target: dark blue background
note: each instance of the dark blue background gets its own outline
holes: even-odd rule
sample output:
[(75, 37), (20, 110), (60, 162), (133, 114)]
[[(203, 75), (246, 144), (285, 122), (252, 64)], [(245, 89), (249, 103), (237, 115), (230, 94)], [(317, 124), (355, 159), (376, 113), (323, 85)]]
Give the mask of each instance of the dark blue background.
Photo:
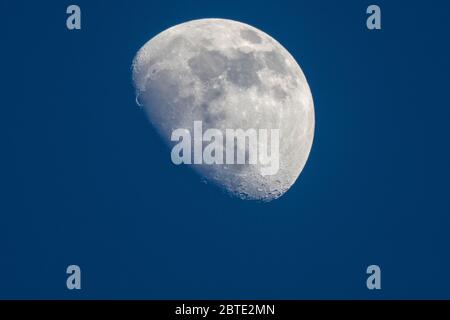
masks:
[[(450, 73), (449, 26), (450, 6), (448, 1), (377, 1), (382, 10), (382, 31), (367, 31), (365, 11), (370, 1), (120, 1), (75, 1), (82, 9), (82, 31), (68, 31), (65, 26), (67, 1), (1, 1), (0, 10), (1, 60), (0, 143), (0, 298), (208, 298), (450, 298), (450, 254), (449, 145), (450, 105), (448, 101)], [(242, 21), (265, 31), (284, 45), (299, 62), (310, 84), (315, 101), (316, 125), (314, 145), (307, 165), (294, 186), (281, 199), (265, 204), (230, 199), (201, 182), (189, 169), (172, 165), (169, 152), (155, 134), (144, 113), (135, 105), (130, 68), (135, 52), (149, 39), (166, 28), (190, 19), (218, 17)], [(67, 291), (65, 268), (72, 263), (82, 267), (82, 291)], [(369, 291), (366, 287), (366, 267), (372, 263), (382, 266), (382, 291)]]

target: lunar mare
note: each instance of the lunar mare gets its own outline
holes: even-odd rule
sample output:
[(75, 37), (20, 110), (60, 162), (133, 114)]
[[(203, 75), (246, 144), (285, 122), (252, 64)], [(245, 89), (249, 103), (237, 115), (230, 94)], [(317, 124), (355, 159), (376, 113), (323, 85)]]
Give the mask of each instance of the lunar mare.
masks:
[(280, 134), (279, 149), (279, 169), (277, 174), (262, 176), (258, 164), (239, 164), (191, 165), (205, 180), (218, 186), (230, 194), (242, 199), (269, 201), (280, 197), (293, 185), (304, 167), (311, 149), (314, 133), (314, 109), (312, 95), (304, 74), (295, 60), (282, 45), (265, 33), (249, 25), (235, 21), (222, 19), (201, 19), (180, 24), (165, 30), (150, 40), (137, 52), (132, 65), (132, 73), (137, 103), (145, 109), (151, 123), (169, 146), (173, 147), (177, 143), (170, 140), (173, 130), (184, 128), (192, 132), (195, 121), (202, 121), (204, 129), (218, 129), (224, 131), (228, 129), (279, 129)]

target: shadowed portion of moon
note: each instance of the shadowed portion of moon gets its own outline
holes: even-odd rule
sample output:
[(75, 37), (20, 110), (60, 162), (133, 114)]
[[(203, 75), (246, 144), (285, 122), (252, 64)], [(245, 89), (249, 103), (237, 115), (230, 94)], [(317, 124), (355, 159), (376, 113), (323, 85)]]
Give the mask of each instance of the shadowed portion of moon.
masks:
[(296, 180), (306, 163), (312, 144), (314, 132), (314, 108), (311, 93), (304, 75), (294, 58), (275, 40), (260, 30), (239, 22), (221, 19), (200, 19), (174, 26), (155, 36), (138, 51), (133, 62), (133, 79), (136, 90), (136, 100), (146, 111), (152, 124), (170, 147), (177, 143), (170, 140), (172, 131), (178, 128), (185, 128), (193, 132), (194, 121), (203, 121), (203, 132), (210, 128), (225, 129), (280, 129), (279, 160), (279, 170), (275, 175), (261, 176), (261, 164), (191, 165), (206, 181), (216, 184), (232, 195), (244, 199), (268, 201), (278, 198), (288, 190)]

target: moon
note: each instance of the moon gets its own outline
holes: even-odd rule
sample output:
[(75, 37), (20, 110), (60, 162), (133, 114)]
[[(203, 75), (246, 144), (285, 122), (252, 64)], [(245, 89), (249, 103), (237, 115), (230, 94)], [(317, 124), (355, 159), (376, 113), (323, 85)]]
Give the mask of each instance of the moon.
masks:
[(132, 76), (136, 94), (136, 101), (146, 112), (151, 123), (170, 148), (176, 144), (171, 139), (171, 133), (178, 128), (185, 128), (193, 132), (194, 121), (202, 121), (204, 131), (210, 128), (222, 130), (231, 129), (279, 129), (279, 169), (275, 175), (260, 175), (260, 164), (190, 164), (205, 182), (216, 185), (234, 197), (247, 200), (257, 200), (267, 202), (281, 197), (295, 182), (306, 164), (313, 142), (315, 121), (313, 98), (307, 81), (300, 67), (288, 51), (272, 37), (262, 31), (244, 23), (225, 19), (199, 19), (176, 25), (160, 33), (148, 41), (135, 55), (132, 66)]

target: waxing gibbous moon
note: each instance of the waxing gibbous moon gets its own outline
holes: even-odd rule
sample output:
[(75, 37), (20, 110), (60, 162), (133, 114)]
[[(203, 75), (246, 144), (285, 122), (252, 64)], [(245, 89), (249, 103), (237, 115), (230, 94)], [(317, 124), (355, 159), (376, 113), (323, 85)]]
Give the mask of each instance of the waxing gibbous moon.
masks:
[(314, 107), (311, 92), (304, 74), (295, 60), (283, 46), (267, 34), (249, 25), (235, 21), (222, 19), (201, 19), (180, 24), (165, 30), (151, 39), (137, 52), (132, 65), (133, 80), (136, 91), (136, 101), (146, 112), (151, 123), (169, 146), (173, 147), (177, 142), (171, 141), (171, 134), (175, 129), (184, 128), (193, 133), (194, 121), (202, 121), (204, 131), (210, 128), (222, 130), (231, 129), (279, 129), (279, 171), (272, 175), (260, 175), (261, 164), (190, 164), (205, 181), (217, 185), (233, 196), (243, 199), (270, 201), (283, 195), (296, 181), (304, 167), (311, 149), (314, 133)]

